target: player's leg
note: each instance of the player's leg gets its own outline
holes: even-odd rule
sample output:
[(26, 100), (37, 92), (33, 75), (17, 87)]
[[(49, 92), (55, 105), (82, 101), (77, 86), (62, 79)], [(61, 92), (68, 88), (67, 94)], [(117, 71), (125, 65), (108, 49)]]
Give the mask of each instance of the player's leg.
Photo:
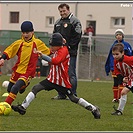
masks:
[(71, 89), (69, 89), (62, 87), (56, 87), (56, 90), (59, 92), (61, 92), (68, 96), (70, 100), (71, 101), (82, 106), (83, 107), (88, 110), (91, 111), (95, 119), (100, 119), (100, 115), (101, 117), (100, 113), (100, 109), (96, 106), (95, 106), (92, 104), (86, 101), (85, 99), (76, 97), (73, 93)]
[(123, 113), (124, 108), (126, 104), (127, 98), (127, 93), (131, 91), (126, 87), (125, 86), (121, 92), (121, 98), (119, 100), (119, 104), (117, 109), (114, 110), (116, 111), (111, 114), (113, 115), (122, 115)]
[(9, 103), (11, 106), (12, 103), (16, 98), (18, 92), (21, 87), (25, 85), (25, 81), (21, 79), (19, 79), (12, 87), (8, 96), (5, 100), (5, 102)]
[(118, 80), (116, 76), (116, 75), (113, 74), (113, 71), (112, 74), (112, 75), (114, 82), (112, 89), (113, 91), (113, 98), (112, 102), (118, 102), (119, 101), (118, 96), (119, 92), (118, 87)]
[(38, 93), (39, 92), (43, 90), (48, 90), (49, 91), (53, 89), (54, 89), (55, 86), (52, 86), (52, 82), (50, 85), (49, 81), (45, 80), (44, 80), (39, 83), (33, 86), (32, 91), (28, 93), (28, 94), (22, 103), (23, 104), (17, 105), (12, 105), (12, 109), (22, 115), (24, 115), (26, 113), (26, 109), (28, 108), (30, 104), (35, 98)]

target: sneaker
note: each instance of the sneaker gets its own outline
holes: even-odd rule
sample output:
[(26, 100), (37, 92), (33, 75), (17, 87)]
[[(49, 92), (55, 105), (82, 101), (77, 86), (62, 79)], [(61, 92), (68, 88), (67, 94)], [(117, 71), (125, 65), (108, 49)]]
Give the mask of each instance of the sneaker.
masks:
[(100, 119), (101, 116), (99, 107), (97, 106), (96, 105), (96, 109), (91, 111), (94, 116), (95, 119)]
[(122, 112), (118, 110), (116, 110), (116, 111), (111, 113), (111, 115), (118, 115), (118, 116), (122, 115)]
[(24, 115), (26, 113), (26, 109), (24, 109), (24, 107), (20, 105), (12, 105), (11, 107), (14, 111), (20, 113), (18, 114)]
[(122, 112), (120, 110), (116, 109), (115, 104), (113, 107), (115, 111), (116, 112), (112, 112), (111, 115), (122, 115)]
[(113, 99), (112, 102), (115, 103), (119, 103), (119, 99)]
[(58, 95), (50, 99), (55, 100), (69, 100), (69, 98), (67, 97), (62, 97)]

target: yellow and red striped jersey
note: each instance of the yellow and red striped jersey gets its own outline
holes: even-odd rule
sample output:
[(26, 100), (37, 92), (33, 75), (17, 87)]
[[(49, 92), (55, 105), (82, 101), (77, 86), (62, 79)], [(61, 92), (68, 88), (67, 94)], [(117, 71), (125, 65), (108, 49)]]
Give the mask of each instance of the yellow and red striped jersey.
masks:
[(4, 50), (4, 54), (6, 54), (8, 61), (11, 58), (15, 57), (17, 54), (17, 61), (12, 69), (18, 73), (23, 74), (27, 73), (28, 72), (30, 76), (34, 77), (35, 72), (36, 68), (36, 64), (38, 59), (38, 53), (37, 55), (36, 50), (40, 51), (44, 54), (48, 55), (50, 54), (50, 50), (41, 40), (36, 38), (33, 35), (32, 39), (31, 39), (27, 42), (22, 38), (16, 41), (9, 46)]

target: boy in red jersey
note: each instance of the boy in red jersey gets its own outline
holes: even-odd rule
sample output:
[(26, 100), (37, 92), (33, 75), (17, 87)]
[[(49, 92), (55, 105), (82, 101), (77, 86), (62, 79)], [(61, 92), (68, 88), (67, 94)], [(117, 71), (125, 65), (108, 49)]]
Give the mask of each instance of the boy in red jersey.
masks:
[(47, 55), (51, 54), (50, 53), (50, 49), (40, 40), (35, 38), (34, 35), (34, 31), (32, 22), (28, 21), (24, 21), (21, 25), (22, 38), (14, 42), (4, 50), (3, 54), (0, 60), (0, 66), (3, 66), (6, 59), (7, 61), (15, 56), (17, 56), (18, 57), (16, 62), (13, 68), (11, 69), (13, 70), (12, 75), (10, 79), (10, 82), (8, 86), (7, 90), (9, 94), (7, 98), (6, 97), (5, 102), (9, 103), (11, 105), (13, 101), (14, 101), (16, 97), (18, 92), (21, 93), (23, 93), (24, 92), (26, 87), (29, 85), (30, 81), (34, 76), (36, 71), (36, 63), (38, 59), (38, 54), (35, 52), (38, 50)]
[(47, 61), (51, 64), (51, 68), (50, 69), (49, 74), (46, 79), (42, 81), (34, 86), (33, 87), (31, 92), (29, 92), (29, 93), (21, 105), (16, 105), (18, 106), (12, 105), (12, 109), (17, 112), (18, 112), (22, 115), (24, 115), (26, 112), (26, 108), (28, 107), (32, 100), (34, 100), (38, 92), (45, 90), (49, 91), (54, 89), (58, 92), (62, 92), (64, 94), (68, 96), (71, 101), (78, 104), (82, 106), (88, 110), (91, 111), (94, 116), (95, 119), (100, 119), (100, 111), (98, 107), (93, 105), (82, 98), (79, 98), (74, 95), (72, 91), (70, 80), (68, 73), (70, 57), (69, 52), (67, 46), (63, 45), (66, 41), (65, 40), (60, 33), (54, 33), (52, 36), (51, 41), (50, 39), (51, 50), (53, 53), (53, 54), (52, 58), (43, 54), (41, 54), (43, 53), (38, 51), (42, 58), (43, 59)]
[[(127, 100), (127, 93), (131, 91), (133, 94), (133, 56), (128, 56), (124, 55), (124, 45), (122, 43), (118, 43), (114, 45), (112, 49), (112, 53), (114, 58), (114, 70), (117, 76), (122, 75), (123, 77), (123, 82), (124, 87), (122, 91), (121, 92), (121, 98), (119, 100), (119, 105), (117, 109), (116, 110), (114, 105), (115, 112), (112, 113), (112, 115), (122, 115), (123, 113), (124, 108)], [(118, 80), (122, 80), (122, 79), (120, 79)]]

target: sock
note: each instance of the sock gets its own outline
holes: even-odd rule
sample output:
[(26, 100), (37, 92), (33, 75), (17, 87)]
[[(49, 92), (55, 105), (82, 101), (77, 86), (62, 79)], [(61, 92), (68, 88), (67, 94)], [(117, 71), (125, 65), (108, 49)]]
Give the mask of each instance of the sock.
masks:
[(38, 72), (38, 76), (39, 78), (41, 73), (39, 72)]
[(119, 90), (118, 95), (119, 100), (121, 96), (121, 92), (123, 88), (123, 85), (119, 85), (118, 90)]
[(118, 110), (122, 112), (123, 112), (127, 99), (127, 95), (121, 95), (121, 97), (119, 101), (119, 103)]
[(118, 94), (119, 92), (118, 87), (113, 87), (112, 90), (113, 88), (114, 99), (120, 99), (118, 98)]
[(24, 101), (23, 101), (21, 106), (22, 106), (26, 109), (32, 101), (33, 99), (34, 101), (35, 96), (33, 92), (29, 92)]
[(11, 105), (14, 100), (16, 97), (16, 95), (10, 92), (8, 96), (5, 100), (5, 102), (6, 102)]
[(89, 106), (93, 107), (92, 108), (92, 110), (95, 110), (97, 108), (95, 106), (90, 103), (89, 103), (85, 100), (82, 98), (80, 98), (78, 102), (78, 104), (85, 108)]

